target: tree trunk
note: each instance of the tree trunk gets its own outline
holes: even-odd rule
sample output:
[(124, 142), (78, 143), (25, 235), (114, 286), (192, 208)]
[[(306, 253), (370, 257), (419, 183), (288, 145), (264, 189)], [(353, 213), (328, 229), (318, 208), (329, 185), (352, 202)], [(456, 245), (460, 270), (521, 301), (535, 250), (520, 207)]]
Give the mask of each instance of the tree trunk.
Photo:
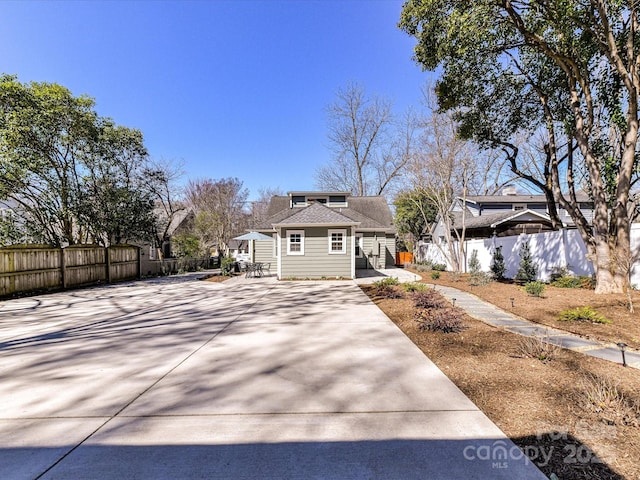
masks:
[(628, 235), (622, 233), (616, 237), (614, 246), (609, 243), (607, 238), (594, 238), (595, 244), (592, 255), (596, 281), (595, 294), (601, 294), (624, 293), (629, 286), (630, 256), (629, 258), (630, 247)]

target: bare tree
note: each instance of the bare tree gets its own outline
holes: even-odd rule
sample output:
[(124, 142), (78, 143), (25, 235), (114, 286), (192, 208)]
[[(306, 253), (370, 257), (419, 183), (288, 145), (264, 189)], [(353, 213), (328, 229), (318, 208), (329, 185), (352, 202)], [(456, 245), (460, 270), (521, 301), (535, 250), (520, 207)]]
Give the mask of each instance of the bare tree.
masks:
[[(435, 207), (442, 226), (443, 242), (435, 239), (434, 243), (449, 260), (453, 269), (458, 272), (462, 270), (464, 255), (465, 221), (465, 208), (457, 213), (462, 228), (453, 228), (458, 226), (452, 208), (456, 197), (461, 194), (464, 202), (472, 175), (473, 160), (469, 143), (457, 138), (456, 124), (451, 114), (434, 114), (424, 120), (424, 133), (421, 144), (421, 154), (415, 158), (410, 170), (414, 189), (426, 198)], [(458, 240), (457, 248), (453, 241)]]
[[(381, 194), (388, 186), (390, 181), (397, 175), (398, 171), (385, 153), (389, 144), (389, 132), (392, 122), (391, 103), (385, 99), (375, 96), (368, 96), (363, 87), (352, 82), (346, 88), (338, 90), (336, 101), (327, 107), (329, 126), (328, 138), (334, 155), (332, 162), (319, 168), (316, 173), (316, 183), (321, 189), (349, 191), (359, 196), (376, 193)], [(385, 168), (388, 174), (383, 174)]]
[(214, 242), (220, 251), (227, 251), (229, 242), (233, 236), (242, 232), (248, 225), (248, 215), (245, 206), (249, 191), (243, 187), (243, 182), (236, 178), (226, 178), (217, 180), (203, 179), (188, 182), (186, 190), (186, 199), (189, 206), (194, 210), (194, 233), (199, 239), (204, 250)]
[[(156, 247), (161, 247), (168, 238), (170, 229), (176, 217), (186, 210), (187, 206), (184, 197), (184, 189), (179, 182), (184, 174), (182, 162), (175, 162), (163, 159), (151, 161), (147, 168), (144, 176), (148, 181), (147, 185), (154, 201), (155, 207), (155, 237)], [(160, 255), (162, 255), (162, 248), (159, 248)]]
[(279, 187), (273, 188), (268, 187), (259, 189), (259, 198), (251, 203), (251, 225), (254, 226), (263, 222), (268, 217), (268, 209), (270, 201), (273, 196), (280, 196), (285, 194)]
[[(480, 152), (473, 143), (461, 139), (458, 134), (458, 125), (452, 112), (436, 113), (436, 99), (431, 86), (427, 85), (423, 90), (423, 100), (425, 108), (432, 113), (422, 118), (419, 153), (413, 155), (408, 165), (409, 179), (413, 190), (428, 201), (435, 209), (441, 223), (443, 240), (434, 239), (434, 243), (448, 260), (455, 271), (462, 271), (465, 257), (464, 244), (466, 232), (466, 197), (470, 194), (493, 194), (515, 178), (505, 172), (506, 162), (493, 152)], [(460, 196), (462, 200), (461, 208), (457, 208), (456, 200)]]

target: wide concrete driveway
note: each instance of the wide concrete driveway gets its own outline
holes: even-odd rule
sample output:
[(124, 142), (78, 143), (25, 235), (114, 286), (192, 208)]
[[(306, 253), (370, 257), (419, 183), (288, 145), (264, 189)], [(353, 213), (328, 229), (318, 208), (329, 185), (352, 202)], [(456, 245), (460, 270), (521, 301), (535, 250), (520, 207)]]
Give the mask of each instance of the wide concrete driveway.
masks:
[(545, 478), (503, 435), (361, 292), (354, 282), (304, 282), (244, 281), (227, 285), (198, 281), (185, 277), (89, 289), (0, 302), (0, 478), (115, 479), (139, 478), (158, 479), (218, 478), (241, 479), (370, 479)]

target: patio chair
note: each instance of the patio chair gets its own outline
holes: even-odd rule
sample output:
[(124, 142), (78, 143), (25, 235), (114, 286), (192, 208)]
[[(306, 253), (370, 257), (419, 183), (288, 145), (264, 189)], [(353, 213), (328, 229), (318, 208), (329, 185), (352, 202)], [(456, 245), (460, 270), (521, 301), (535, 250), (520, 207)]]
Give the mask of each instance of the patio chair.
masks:
[(268, 275), (271, 276), (270, 267), (271, 263), (263, 263), (262, 267), (262, 271), (265, 272), (265, 271), (268, 272)]

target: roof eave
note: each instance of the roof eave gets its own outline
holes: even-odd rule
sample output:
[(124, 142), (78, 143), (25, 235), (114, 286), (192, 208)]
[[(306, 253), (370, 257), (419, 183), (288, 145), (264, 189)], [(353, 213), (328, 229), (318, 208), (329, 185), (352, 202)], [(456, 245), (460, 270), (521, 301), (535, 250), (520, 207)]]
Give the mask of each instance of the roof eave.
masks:
[(294, 228), (315, 227), (345, 227), (352, 226), (356, 227), (360, 225), (360, 222), (351, 222), (349, 223), (278, 223), (272, 224), (273, 228), (277, 228), (290, 227)]
[(526, 213), (532, 214), (544, 220), (550, 221), (550, 218), (546, 215), (528, 209), (520, 211), (519, 212), (504, 219), (498, 221), (490, 225), (491, 228), (495, 228), (497, 226), (501, 224), (515, 219), (521, 216)]

